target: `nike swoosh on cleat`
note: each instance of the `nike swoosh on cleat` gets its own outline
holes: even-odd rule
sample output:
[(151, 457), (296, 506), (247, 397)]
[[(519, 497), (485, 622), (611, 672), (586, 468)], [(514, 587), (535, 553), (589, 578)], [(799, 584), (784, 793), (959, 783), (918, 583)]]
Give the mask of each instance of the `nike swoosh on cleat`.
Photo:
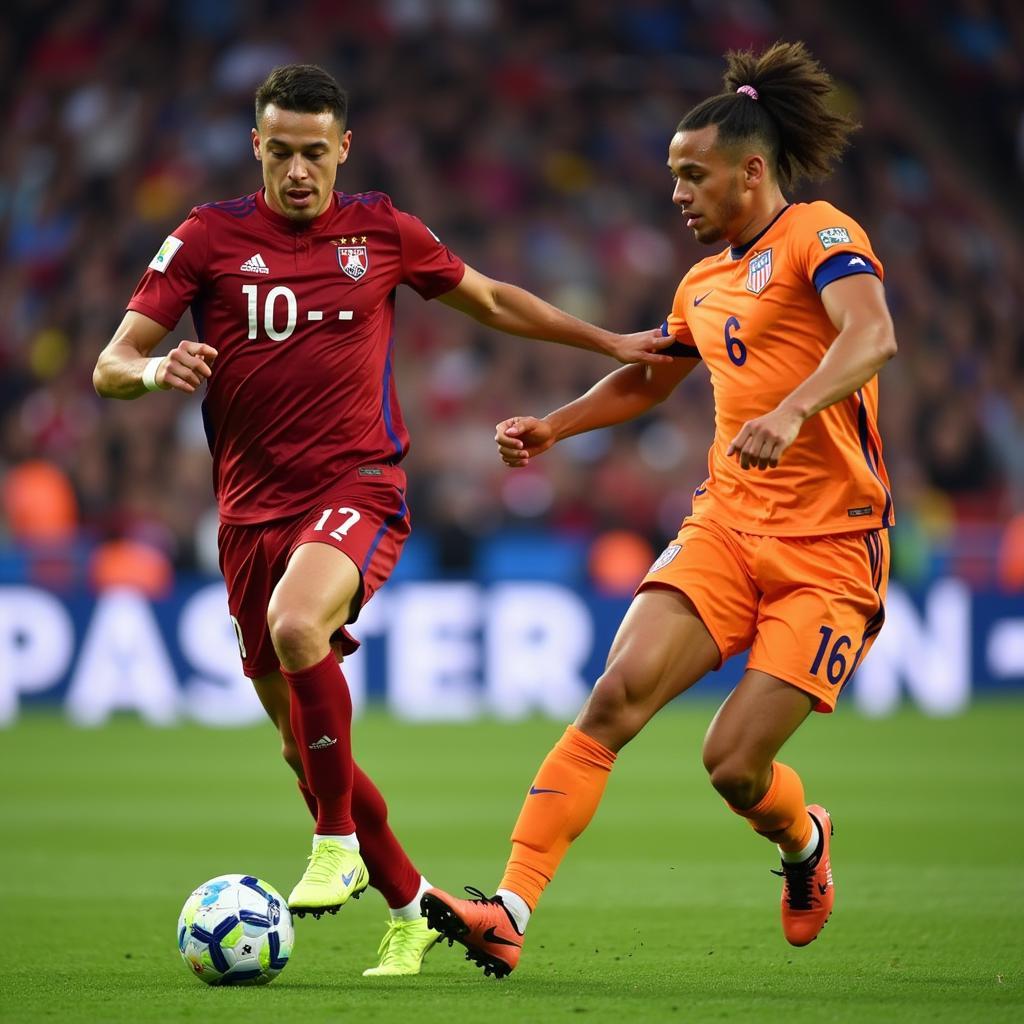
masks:
[(348, 874), (343, 874), (341, 877), (343, 884), (346, 886), (350, 885), (353, 877), (356, 872), (356, 869), (352, 869)]
[(546, 793), (564, 795), (568, 794), (564, 791), (560, 791), (555, 789), (539, 788), (532, 786), (529, 791), (529, 795), (534, 795)]
[(507, 940), (497, 935), (493, 926), (483, 933), (483, 939), (489, 942), (521, 949), (522, 944), (514, 941)]
[(693, 303), (694, 307), (698, 306), (715, 290), (713, 289), (699, 297), (695, 297)]

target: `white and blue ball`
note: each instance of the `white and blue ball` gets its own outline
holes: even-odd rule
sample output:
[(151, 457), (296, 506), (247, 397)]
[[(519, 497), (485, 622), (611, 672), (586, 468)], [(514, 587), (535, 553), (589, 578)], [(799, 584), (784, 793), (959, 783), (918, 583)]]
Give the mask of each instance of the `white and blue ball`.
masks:
[(179, 917), (177, 934), (179, 951), (188, 968), (201, 980), (212, 985), (252, 985), (267, 984), (282, 971), (287, 963), (294, 944), (294, 933), (291, 915), (286, 903), (277, 891), (265, 881), (251, 875), (225, 874), (209, 880), (193, 891), (186, 901)]

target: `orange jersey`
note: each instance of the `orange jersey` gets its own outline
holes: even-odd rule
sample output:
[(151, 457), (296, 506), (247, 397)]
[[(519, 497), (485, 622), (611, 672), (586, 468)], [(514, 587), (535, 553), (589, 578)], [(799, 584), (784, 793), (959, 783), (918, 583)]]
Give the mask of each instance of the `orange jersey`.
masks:
[(666, 330), (684, 346), (693, 346), (710, 369), (716, 408), (716, 435), (709, 454), (709, 476), (694, 495), (693, 516), (710, 518), (732, 528), (754, 534), (781, 536), (813, 536), (890, 527), (895, 520), (876, 422), (878, 399), (877, 376), (851, 395), (806, 420), (797, 438), (775, 468), (742, 470), (737, 457), (726, 457), (727, 446), (745, 422), (770, 412), (816, 369), (838, 332), (827, 315), (819, 293), (831, 281), (855, 273), (884, 273), (864, 231), (854, 220), (824, 201), (788, 205), (763, 233), (742, 249), (730, 249), (697, 263), (680, 282)]

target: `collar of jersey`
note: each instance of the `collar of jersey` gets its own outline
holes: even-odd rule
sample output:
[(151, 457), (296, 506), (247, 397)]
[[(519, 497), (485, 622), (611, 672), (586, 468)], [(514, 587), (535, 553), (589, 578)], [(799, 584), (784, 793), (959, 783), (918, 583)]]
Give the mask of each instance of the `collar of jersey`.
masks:
[(775, 224), (778, 220), (787, 210), (791, 208), (792, 204), (787, 203), (763, 230), (752, 239), (740, 247), (730, 247), (730, 256), (734, 261), (740, 259), (748, 253), (751, 249)]
[(293, 233), (302, 233), (314, 227), (319, 223), (325, 222), (334, 210), (334, 202), (329, 203), (323, 212), (310, 223), (300, 224), (277, 212), (270, 207), (265, 198), (265, 189), (260, 189), (255, 195), (256, 209), (270, 222)]

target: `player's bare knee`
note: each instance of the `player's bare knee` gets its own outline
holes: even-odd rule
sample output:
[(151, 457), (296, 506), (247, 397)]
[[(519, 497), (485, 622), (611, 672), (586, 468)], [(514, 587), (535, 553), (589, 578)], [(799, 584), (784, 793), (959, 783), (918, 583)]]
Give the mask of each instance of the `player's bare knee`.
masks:
[(710, 764), (705, 758), (705, 765), (709, 772), (711, 785), (732, 807), (747, 808), (755, 805), (763, 795), (763, 771), (761, 767), (749, 764), (739, 758), (727, 758)]
[(618, 750), (632, 739), (643, 727), (650, 716), (646, 709), (633, 696), (625, 676), (613, 668), (609, 668), (599, 679), (576, 721), (577, 726), (613, 750)]
[(710, 777), (716, 769), (723, 761), (728, 752), (717, 748), (713, 740), (713, 734), (709, 732), (705, 739), (701, 749), (702, 763)]
[(305, 613), (291, 610), (278, 608), (271, 604), (268, 614), (268, 625), (274, 649), (286, 670), (294, 670), (305, 667), (315, 662), (317, 654), (324, 642), (323, 631), (319, 623)]
[(594, 725), (606, 725), (617, 721), (625, 706), (625, 692), (619, 681), (605, 674), (596, 683), (581, 712), (580, 719)]

